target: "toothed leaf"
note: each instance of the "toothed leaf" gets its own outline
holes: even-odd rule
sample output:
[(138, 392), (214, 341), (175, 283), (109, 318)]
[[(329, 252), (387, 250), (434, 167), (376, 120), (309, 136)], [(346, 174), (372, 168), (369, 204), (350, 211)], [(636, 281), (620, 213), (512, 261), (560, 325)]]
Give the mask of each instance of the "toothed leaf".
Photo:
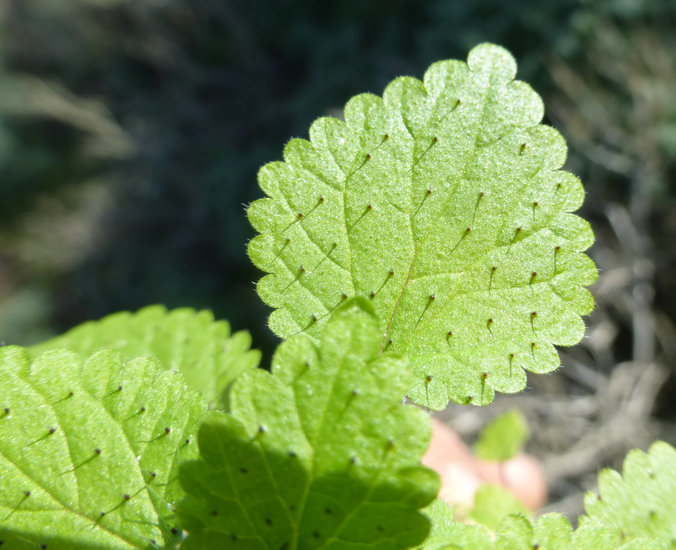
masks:
[(502, 519), (507, 516), (513, 514), (521, 514), (525, 516), (530, 515), (527, 507), (518, 500), (516, 496), (502, 485), (484, 483), (479, 487), (474, 495), (473, 507), (469, 513), (469, 517), (478, 523), (487, 527), (492, 530), (496, 529)]
[(211, 312), (207, 311), (196, 312), (188, 307), (167, 311), (165, 307), (156, 305), (147, 307), (135, 313), (123, 312), (113, 314), (99, 321), (88, 322), (78, 326), (65, 334), (30, 348), (34, 354), (50, 349), (67, 348), (85, 357), (102, 348), (114, 348), (128, 358), (149, 354), (159, 358), (163, 369), (181, 369), (189, 386), (199, 391), (208, 399), (210, 406), (220, 408), (226, 407), (225, 389), (240, 373), (257, 367), (260, 361), (260, 351), (250, 350), (251, 340), (250, 335), (243, 331), (231, 335), (230, 326), (226, 321), (215, 321)]
[(585, 506), (588, 517), (581, 519), (601, 524), (612, 530), (621, 541), (642, 537), (651, 538), (663, 545), (661, 548), (676, 548), (676, 449), (664, 442), (658, 441), (652, 445), (648, 453), (635, 449), (629, 452), (624, 462), (622, 475), (611, 469), (603, 470), (599, 476), (599, 489), (600, 499), (595, 493), (588, 493), (585, 498)]
[(182, 547), (189, 549), (227, 548), (258, 549), (384, 549), (408, 548), (425, 540), (430, 524), (418, 511), (434, 499), (438, 488), (438, 476), (419, 463), (430, 439), (429, 419), (423, 411), (400, 403), (407, 376), (404, 360), (390, 354), (379, 354), (380, 336), (377, 318), (369, 311), (369, 304), (348, 301), (325, 326), (317, 344), (306, 335), (299, 335), (281, 344), (273, 359), (272, 375), (262, 370), (245, 373), (233, 383), (230, 414), (212, 413), (202, 426), (199, 435), (200, 459), (181, 468), (181, 482), (188, 496), (179, 506), (179, 515), (189, 535)]
[(180, 373), (160, 370), (157, 360), (147, 357), (123, 361), (118, 353), (111, 351), (98, 352), (83, 362), (78, 355), (63, 350), (48, 352), (32, 360), (22, 347), (0, 348), (0, 539), (5, 549), (46, 548), (50, 550), (151, 548), (170, 545), (180, 531), (172, 506), (184, 494), (177, 480), (179, 461), (197, 456), (197, 446), (193, 440), (199, 420), (206, 409), (206, 402), (197, 393), (187, 389)]
[(603, 549), (632, 550), (675, 550), (676, 544), (676, 450), (665, 442), (657, 441), (646, 454), (636, 449), (629, 452), (624, 462), (623, 475), (610, 469), (602, 471), (599, 477), (600, 498), (592, 493), (587, 494), (585, 501), (586, 515), (579, 518), (579, 528), (573, 531), (568, 520), (559, 514), (542, 515), (534, 524), (522, 515), (510, 515), (501, 520), (493, 536), (483, 527), (463, 524), (453, 520), (450, 509), (439, 505), (430, 507), (424, 511), (433, 522), (432, 534), (421, 548), (425, 550), (533, 550), (599, 550)]
[(431, 65), (422, 81), (407, 77), (397, 78), (386, 89), (382, 98), (369, 94), (357, 95), (345, 105), (345, 121), (321, 117), (310, 128), (310, 140), (293, 139), (284, 148), (284, 161), (266, 164), (259, 173), (259, 184), (268, 197), (252, 203), (247, 215), (259, 234), (248, 246), (253, 263), (268, 274), (257, 284), (260, 297), (274, 309), (268, 325), (284, 339), (302, 331), (317, 340), (327, 318), (344, 298), (356, 295), (370, 299), (380, 319), (380, 349), (406, 354), (416, 378), (407, 391), (413, 401), (440, 410), (450, 400), (484, 405), (492, 400), (494, 391), (515, 392), (525, 387), (526, 372), (552, 372), (560, 363), (554, 345), (573, 345), (583, 337), (584, 325), (580, 317), (592, 311), (593, 297), (584, 287), (596, 280), (596, 267), (584, 253), (594, 237), (588, 223), (573, 214), (585, 196), (579, 179), (560, 169), (566, 157), (566, 143), (555, 129), (540, 124), (544, 110), (539, 96), (524, 82), (514, 81), (517, 66), (508, 51), (487, 43), (471, 50), (468, 62), (442, 61)]
[(488, 530), (482, 526), (465, 524), (454, 520), (452, 508), (444, 502), (438, 499), (423, 511), (432, 523), (432, 528), (429, 536), (418, 550), (484, 550), (492, 548), (492, 542)]

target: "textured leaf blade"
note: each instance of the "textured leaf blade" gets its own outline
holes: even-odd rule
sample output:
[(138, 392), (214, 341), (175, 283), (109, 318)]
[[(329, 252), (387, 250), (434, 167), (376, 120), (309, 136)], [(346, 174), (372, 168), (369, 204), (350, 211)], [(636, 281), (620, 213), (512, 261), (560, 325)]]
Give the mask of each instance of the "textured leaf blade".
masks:
[(101, 351), (84, 362), (75, 354), (64, 351), (48, 352), (31, 361), (27, 352), (19, 347), (0, 349), (0, 385), (2, 389), (0, 423), (0, 536), (5, 547), (65, 549), (82, 548), (147, 548), (168, 544), (179, 530), (172, 510), (173, 504), (183, 494), (177, 479), (178, 461), (196, 457), (197, 445), (189, 443), (207, 404), (197, 393), (187, 389), (180, 374), (161, 370), (156, 360), (144, 357), (125, 362), (113, 351)]
[(667, 443), (659, 441), (652, 445), (648, 454), (636, 449), (629, 452), (625, 461), (622, 475), (610, 469), (602, 471), (598, 478), (601, 497), (589, 492), (585, 499), (586, 516), (579, 517), (579, 528), (573, 531), (568, 520), (559, 514), (545, 514), (532, 523), (525, 516), (509, 515), (502, 520), (491, 538), (485, 528), (454, 521), (450, 509), (439, 505), (430, 507), (425, 511), (433, 522), (431, 535), (422, 547), (427, 550), (438, 550), (454, 548), (461, 550), (530, 550), (535, 547), (541, 550), (597, 550), (611, 548), (621, 550), (673, 550), (676, 545), (676, 450)]
[(408, 394), (415, 402), (442, 409), (449, 400), (482, 404), (492, 401), (494, 390), (513, 392), (525, 387), (525, 370), (548, 373), (560, 364), (554, 345), (573, 345), (581, 339), (585, 327), (580, 317), (593, 309), (593, 299), (585, 287), (596, 279), (596, 268), (584, 252), (594, 240), (588, 223), (571, 213), (580, 206), (584, 193), (578, 178), (559, 169), (566, 157), (566, 144), (556, 131), (540, 124), (543, 113), (542, 101), (528, 85), (513, 79), (517, 68), (510, 54), (495, 45), (481, 45), (470, 52), (468, 63), (448, 61), (432, 64), (423, 82), (407, 77), (397, 79), (385, 89), (383, 98), (367, 94), (354, 97), (345, 107), (345, 122), (325, 117), (312, 124), (309, 141), (294, 139), (284, 149), (284, 162), (268, 163), (259, 173), (259, 185), (269, 197), (252, 203), (248, 213), (251, 223), (261, 234), (250, 242), (249, 253), (256, 266), (269, 273), (257, 284), (261, 298), (276, 309), (270, 317), (270, 327), (284, 338), (303, 331), (317, 338), (325, 320), (344, 298), (357, 295), (371, 300), (381, 320), (381, 348), (408, 355), (416, 378)]
[(488, 530), (482, 526), (466, 524), (454, 520), (452, 508), (443, 501), (437, 499), (428, 507), (424, 511), (432, 523), (432, 528), (429, 536), (418, 550), (482, 550), (492, 548), (492, 541)]
[(243, 331), (231, 335), (230, 326), (226, 321), (215, 321), (211, 312), (183, 308), (167, 311), (165, 307), (157, 305), (144, 308), (136, 313), (122, 312), (113, 314), (99, 321), (88, 322), (76, 327), (65, 334), (35, 346), (30, 350), (35, 354), (51, 349), (66, 348), (79, 353), (85, 357), (103, 348), (114, 348), (128, 358), (148, 354), (157, 357), (165, 369), (178, 369), (182, 371), (189, 386), (205, 395), (212, 407), (224, 408), (226, 399), (224, 393), (229, 384), (242, 372), (257, 367), (260, 361), (260, 351), (250, 350), (251, 340), (250, 335)]
[(648, 453), (635, 449), (629, 452), (624, 462), (622, 475), (615, 471), (608, 469), (601, 472), (599, 476), (599, 496), (589, 492), (585, 498), (585, 506), (588, 518), (584, 518), (587, 522), (598, 523), (613, 531), (620, 541), (643, 537), (656, 541), (664, 548), (676, 548), (676, 449), (664, 442), (658, 441), (652, 445)]
[(184, 548), (281, 548), (294, 549), (407, 548), (423, 541), (430, 525), (418, 511), (435, 498), (439, 477), (419, 464), (430, 438), (429, 418), (421, 411), (401, 403), (407, 375), (401, 360), (388, 354), (379, 354), (380, 336), (377, 320), (365, 304), (348, 302), (327, 324), (317, 345), (303, 334), (284, 342), (275, 354), (272, 375), (261, 370), (243, 374), (233, 385), (229, 414), (212, 413), (200, 429), (199, 442), (202, 459), (183, 466), (180, 480), (188, 495), (179, 506), (179, 514), (189, 535)]

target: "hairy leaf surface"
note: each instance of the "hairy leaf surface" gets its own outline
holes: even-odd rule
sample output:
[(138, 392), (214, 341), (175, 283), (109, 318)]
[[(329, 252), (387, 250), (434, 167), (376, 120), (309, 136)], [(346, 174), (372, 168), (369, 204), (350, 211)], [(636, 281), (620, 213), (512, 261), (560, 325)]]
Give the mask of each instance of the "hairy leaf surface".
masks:
[(0, 539), (3, 549), (46, 548), (50, 550), (156, 548), (169, 544), (180, 531), (173, 510), (174, 503), (183, 493), (177, 479), (179, 461), (197, 456), (197, 446), (193, 440), (198, 421), (206, 410), (206, 402), (198, 393), (187, 389), (180, 373), (160, 370), (157, 360), (146, 357), (123, 361), (117, 351), (100, 351), (83, 362), (75, 353), (62, 350), (48, 352), (32, 360), (24, 348), (0, 348)]
[(176, 309), (168, 312), (164, 306), (148, 306), (134, 314), (127, 312), (115, 313), (99, 321), (87, 322), (62, 335), (31, 348), (32, 353), (39, 353), (49, 349), (66, 348), (79, 353), (85, 357), (102, 348), (114, 348), (128, 358), (148, 354), (157, 357), (164, 369), (178, 369), (182, 371), (189, 386), (205, 395), (212, 407), (224, 408), (226, 399), (224, 393), (229, 384), (242, 372), (257, 367), (260, 361), (260, 351), (250, 350), (251, 340), (249, 333), (242, 331), (231, 335), (230, 325), (225, 321), (215, 321), (211, 312), (207, 311), (196, 312), (188, 308)]
[(432, 523), (432, 528), (429, 536), (418, 550), (459, 550), (492, 549), (492, 541), (488, 530), (482, 526), (467, 524), (454, 520), (452, 508), (442, 500), (437, 499), (423, 511)]
[(658, 441), (652, 445), (648, 454), (636, 449), (629, 452), (624, 462), (622, 475), (611, 469), (603, 470), (599, 476), (599, 491), (600, 497), (593, 493), (588, 493), (585, 498), (585, 506), (587, 513), (587, 521), (599, 523), (612, 529), (620, 541), (641, 536), (651, 537), (662, 544), (664, 548), (676, 548), (676, 449), (664, 442)]
[(486, 43), (471, 50), (467, 63), (443, 60), (430, 66), (422, 81), (407, 77), (395, 79), (386, 89), (382, 98), (369, 94), (355, 96), (344, 108), (345, 121), (321, 117), (310, 127), (310, 140), (293, 139), (284, 148), (284, 161), (266, 164), (259, 173), (259, 184), (268, 197), (252, 203), (247, 215), (260, 234), (248, 246), (253, 263), (268, 274), (258, 283), (258, 293), (273, 309), (269, 327), (284, 339), (302, 331), (317, 339), (327, 317), (345, 298), (356, 295), (370, 299), (380, 319), (380, 349), (407, 354), (416, 377), (407, 394), (416, 402), (439, 410), (450, 400), (484, 405), (492, 400), (494, 390), (513, 393), (525, 387), (525, 371), (548, 372), (560, 365), (554, 345), (573, 345), (582, 338), (585, 328), (580, 316), (591, 312), (594, 300), (584, 287), (596, 279), (596, 267), (584, 253), (594, 239), (588, 223), (573, 214), (585, 196), (579, 179), (560, 169), (566, 157), (566, 143), (555, 129), (540, 124), (544, 108), (538, 95), (524, 82), (514, 81), (517, 66), (507, 50)]
[[(605, 526), (597, 524), (588, 524), (574, 531), (568, 520), (564, 516), (555, 513), (543, 515), (533, 523), (523, 516), (515, 515), (505, 517), (494, 533), (482, 526), (461, 523), (453, 520), (449, 514), (441, 515), (438, 510), (431, 509), (429, 514), (435, 533), (419, 550), (602, 550), (669, 550), (671, 546), (665, 546), (648, 537), (640, 537), (627, 541), (620, 538)], [(439, 520), (443, 526), (436, 526)]]
[(433, 500), (439, 487), (438, 476), (419, 463), (430, 439), (429, 418), (423, 411), (400, 403), (408, 375), (402, 358), (379, 353), (380, 337), (378, 322), (367, 303), (347, 302), (326, 325), (317, 344), (304, 334), (283, 342), (274, 356), (272, 374), (260, 370), (245, 373), (235, 381), (231, 394), (231, 413), (212, 413), (199, 430), (200, 459), (181, 468), (181, 482), (188, 496), (179, 506), (179, 516), (189, 535), (183, 546), (187, 549), (229, 548), (242, 549), (384, 549), (408, 548), (423, 541), (430, 526), (419, 510)]

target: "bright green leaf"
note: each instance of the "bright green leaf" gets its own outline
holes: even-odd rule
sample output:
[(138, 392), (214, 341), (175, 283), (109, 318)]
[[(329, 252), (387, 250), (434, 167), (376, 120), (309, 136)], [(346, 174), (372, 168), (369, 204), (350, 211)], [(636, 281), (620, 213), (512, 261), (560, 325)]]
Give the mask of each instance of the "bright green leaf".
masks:
[(465, 524), (454, 520), (452, 508), (444, 502), (438, 499), (423, 511), (432, 523), (432, 531), (419, 550), (483, 550), (492, 548), (492, 541), (488, 530), (482, 526)]
[(496, 533), (495, 550), (532, 550), (533, 542), (533, 525), (526, 517), (518, 515), (504, 517)]
[(283, 343), (274, 355), (272, 374), (261, 370), (244, 373), (232, 386), (230, 414), (212, 413), (203, 424), (199, 434), (200, 459), (181, 468), (181, 482), (188, 495), (179, 506), (179, 515), (188, 534), (184, 549), (230, 548), (253, 549), (384, 549), (408, 548), (424, 541), (430, 525), (419, 511), (434, 499), (439, 487), (438, 476), (419, 463), (430, 439), (429, 418), (423, 411), (401, 403), (408, 376), (404, 360), (387, 353), (380, 354), (380, 329), (368, 303), (351, 300), (335, 313), (316, 343), (303, 333)]
[[(625, 461), (622, 475), (612, 470), (604, 470), (599, 477), (600, 498), (590, 492), (585, 499), (586, 515), (579, 518), (580, 527), (573, 531), (568, 520), (559, 514), (548, 514), (540, 517), (534, 524), (522, 515), (508, 515), (501, 520), (493, 538), (480, 539), (484, 534), (475, 527), (454, 521), (449, 511), (443, 507), (430, 507), (424, 511), (433, 522), (432, 534), (421, 548), (425, 550), (532, 550), (536, 548), (540, 550), (676, 550), (676, 449), (664, 442), (655, 442), (647, 454), (635, 449), (629, 452)], [(490, 507), (490, 497), (486, 501), (486, 510)]]
[(627, 542), (622, 538), (618, 532), (614, 531), (606, 526), (596, 523), (585, 523), (578, 528), (573, 534), (573, 539), (570, 546), (572, 550), (603, 550), (607, 549), (620, 550), (667, 550), (671, 548), (655, 541), (642, 537)]
[(267, 163), (259, 173), (259, 184), (268, 197), (254, 202), (247, 213), (259, 235), (249, 243), (252, 261), (267, 274), (257, 285), (260, 297), (275, 309), (268, 323), (284, 339), (303, 331), (317, 340), (328, 315), (346, 298), (355, 295), (370, 299), (380, 319), (380, 349), (407, 355), (416, 379), (407, 392), (413, 401), (440, 410), (450, 400), (484, 405), (492, 400), (494, 391), (515, 392), (525, 388), (525, 370), (540, 373), (555, 370), (560, 362), (554, 345), (573, 345), (583, 337), (585, 327), (580, 317), (592, 311), (593, 298), (586, 288), (598, 275), (592, 261), (583, 253), (594, 240), (589, 224), (574, 214), (585, 196), (579, 179), (560, 169), (566, 157), (566, 144), (555, 129), (540, 124), (544, 110), (539, 96), (524, 82), (514, 81), (517, 66), (508, 51), (487, 43), (471, 50), (467, 63), (443, 60), (430, 66), (422, 82), (410, 77), (397, 78), (386, 89), (382, 98), (368, 94), (356, 96), (344, 108), (345, 121), (320, 117), (310, 128), (310, 140), (293, 139), (284, 148), (284, 162)]
[(452, 539), (454, 527), (457, 523), (454, 521), (453, 510), (447, 503), (437, 498), (428, 506), (422, 511), (430, 521), (431, 525), (431, 530), (423, 545), (418, 548), (418, 550), (441, 550), (448, 547), (448, 541)]
[(658, 441), (652, 445), (648, 453), (635, 449), (629, 452), (624, 462), (622, 475), (613, 470), (607, 469), (602, 471), (599, 476), (599, 491), (601, 498), (593, 493), (588, 493), (585, 498), (585, 506), (588, 518), (582, 518), (588, 522), (598, 523), (610, 529), (623, 541), (641, 537), (651, 538), (660, 543), (660, 548), (676, 548), (676, 449), (664, 442)]
[(226, 403), (225, 391), (234, 378), (242, 372), (257, 367), (260, 361), (260, 351), (250, 350), (251, 338), (247, 332), (238, 332), (231, 336), (230, 325), (225, 321), (215, 322), (212, 313), (208, 311), (197, 312), (188, 308), (176, 309), (168, 312), (163, 306), (149, 306), (134, 314), (126, 312), (115, 313), (99, 321), (87, 322), (62, 335), (31, 348), (32, 353), (37, 354), (49, 349), (66, 348), (79, 353), (85, 357), (102, 348), (114, 348), (128, 358), (149, 354), (159, 358), (163, 369), (181, 369), (189, 386), (205, 395), (212, 407), (224, 408)]
[(0, 348), (0, 540), (5, 548), (46, 548), (50, 550), (154, 548), (169, 544), (179, 531), (172, 507), (183, 494), (177, 479), (179, 461), (196, 457), (198, 448), (193, 441), (199, 420), (206, 409), (206, 403), (197, 393), (187, 389), (180, 373), (160, 370), (157, 360), (146, 357), (123, 362), (119, 354), (112, 351), (100, 351), (83, 362), (76, 354), (65, 351), (50, 351), (32, 360), (22, 347)]
[(474, 447), (474, 451), (477, 457), (485, 460), (506, 461), (516, 456), (522, 449), (529, 436), (528, 426), (524, 417), (518, 410), (511, 410), (492, 420), (481, 432), (478, 440)]
[[(567, 519), (559, 514), (548, 514), (540, 517), (534, 525), (526, 517), (519, 515), (505, 516), (491, 535), (485, 527), (450, 521), (446, 513), (445, 524), (445, 537), (438, 537), (435, 541), (431, 537), (421, 549), (426, 550), (582, 550), (592, 550), (592, 547), (579, 547), (571, 545), (572, 528)], [(438, 513), (431, 516), (434, 520), (443, 519)], [(598, 546), (594, 550), (605, 550), (612, 547)], [(433, 524), (433, 533), (437, 528)]]
[(514, 495), (511, 491), (500, 485), (484, 483), (479, 487), (474, 496), (473, 507), (469, 513), (469, 517), (493, 531), (495, 531), (503, 518), (511, 514), (521, 514), (525, 516), (529, 515), (529, 510)]
[(532, 548), (536, 548), (544, 550), (553, 550), (557, 548), (570, 548), (573, 530), (571, 524), (563, 515), (553, 513), (540, 516), (534, 526), (533, 533), (533, 541)]

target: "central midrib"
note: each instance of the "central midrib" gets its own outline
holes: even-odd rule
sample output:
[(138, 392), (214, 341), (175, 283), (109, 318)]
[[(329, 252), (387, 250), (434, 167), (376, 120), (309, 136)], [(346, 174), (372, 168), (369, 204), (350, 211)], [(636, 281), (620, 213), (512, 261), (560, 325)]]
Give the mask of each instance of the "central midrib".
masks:
[[(413, 256), (410, 263), (406, 278), (398, 295), (384, 333), (380, 348), (378, 353), (382, 354), (389, 337), (389, 333), (395, 317), (398, 311), (401, 300), (411, 280), (413, 270), (419, 250), (418, 241), (414, 230), (412, 214), (409, 212), (409, 225), (413, 246)], [(474, 140), (474, 146), (470, 152), (464, 165), (464, 170), (466, 170), (468, 165), (472, 162), (481, 146), (477, 142), (482, 129), (487, 107), (487, 99), (490, 92), (490, 82), (491, 78), (489, 78), (489, 83), (483, 91), (483, 95), (482, 108)], [(413, 186), (411, 181), (411, 188)]]

